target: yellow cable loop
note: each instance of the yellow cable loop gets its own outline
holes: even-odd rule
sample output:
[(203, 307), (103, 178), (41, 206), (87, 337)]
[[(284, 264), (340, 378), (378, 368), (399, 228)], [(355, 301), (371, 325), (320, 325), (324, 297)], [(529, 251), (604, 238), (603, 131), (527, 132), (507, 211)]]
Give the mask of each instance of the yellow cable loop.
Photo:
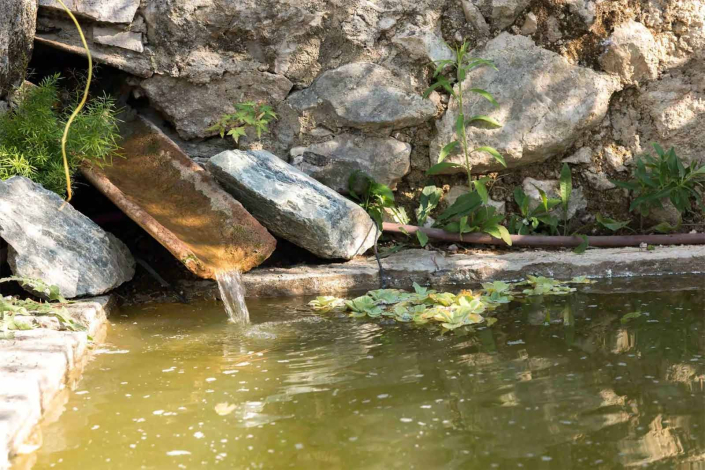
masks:
[(62, 0), (57, 0), (61, 5), (69, 16), (73, 21), (78, 31), (88, 58), (88, 76), (82, 100), (80, 102), (70, 117), (65, 127), (61, 142), (63, 161), (67, 186), (67, 199), (58, 210), (62, 210), (72, 197), (70, 171), (66, 151), (66, 144), (70, 126), (75, 118), (84, 106), (87, 100), (92, 77), (92, 57), (83, 32), (81, 27), (76, 18), (67, 7)]

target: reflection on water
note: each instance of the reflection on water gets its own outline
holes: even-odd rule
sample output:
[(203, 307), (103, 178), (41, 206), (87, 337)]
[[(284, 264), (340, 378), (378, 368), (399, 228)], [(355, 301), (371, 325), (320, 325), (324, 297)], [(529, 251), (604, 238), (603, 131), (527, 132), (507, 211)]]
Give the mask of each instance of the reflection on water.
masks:
[[(34, 457), (37, 469), (307, 468), (424, 469), (441, 468), (474, 469), (507, 468), (553, 469), (637, 467), (691, 469), (705, 468), (705, 336), (705, 291), (677, 289), (685, 280), (661, 281), (662, 292), (638, 292), (638, 281), (620, 286), (594, 285), (568, 297), (534, 299), (524, 304), (515, 303), (496, 315), (500, 320), (494, 327), (466, 334), (446, 334), (410, 325), (382, 325), (349, 319), (317, 317), (305, 308), (305, 300), (250, 302), (253, 325), (245, 330), (225, 321), (218, 304), (153, 306), (131, 309), (112, 319), (114, 324), (106, 350), (124, 354), (100, 354), (88, 367), (84, 378), (59, 421), (45, 427), (44, 445)], [(625, 324), (619, 322), (624, 313), (642, 311), (642, 317)], [(693, 285), (702, 285), (701, 278), (693, 278)]]

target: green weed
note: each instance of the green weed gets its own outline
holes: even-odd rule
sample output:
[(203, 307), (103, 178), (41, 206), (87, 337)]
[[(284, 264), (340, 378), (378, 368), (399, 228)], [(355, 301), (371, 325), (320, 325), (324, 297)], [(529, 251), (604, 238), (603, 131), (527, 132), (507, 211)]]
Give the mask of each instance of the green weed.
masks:
[[(58, 85), (60, 78), (58, 74), (46, 78), (37, 86), (22, 89), (19, 93), (17, 107), (0, 117), (0, 179), (4, 180), (17, 175), (26, 177), (63, 197), (68, 194), (62, 154), (61, 139), (73, 105), (62, 106)], [(113, 100), (105, 95), (91, 100), (75, 118), (66, 145), (69, 173), (73, 175), (83, 161), (90, 161), (101, 165), (110, 163), (112, 158), (119, 151), (118, 113)]]

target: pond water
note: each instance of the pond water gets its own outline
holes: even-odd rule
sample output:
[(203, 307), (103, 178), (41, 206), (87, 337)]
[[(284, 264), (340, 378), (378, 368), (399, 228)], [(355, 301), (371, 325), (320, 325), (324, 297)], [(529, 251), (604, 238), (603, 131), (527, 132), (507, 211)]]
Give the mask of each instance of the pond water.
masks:
[[(579, 293), (565, 297), (537, 298), (525, 304), (515, 303), (495, 315), (500, 321), (491, 328), (445, 334), (436, 329), (402, 324), (391, 325), (315, 314), (305, 307), (307, 299), (249, 301), (252, 325), (245, 327), (229, 322), (220, 304), (156, 305), (124, 309), (113, 317), (107, 344), (101, 345), (60, 419), (44, 428), (44, 445), (33, 457), (36, 469), (133, 469), (222, 468), (488, 469), (495, 468), (555, 469), (640, 467), (690, 469), (705, 469), (705, 294), (702, 277), (604, 283), (579, 287)], [(619, 319), (634, 310), (643, 315), (624, 324)]]

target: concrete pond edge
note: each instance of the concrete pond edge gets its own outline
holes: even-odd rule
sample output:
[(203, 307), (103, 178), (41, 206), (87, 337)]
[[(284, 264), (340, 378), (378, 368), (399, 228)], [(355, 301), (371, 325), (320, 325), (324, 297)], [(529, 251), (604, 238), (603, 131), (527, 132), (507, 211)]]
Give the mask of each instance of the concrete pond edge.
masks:
[(46, 327), (27, 331), (18, 331), (13, 339), (0, 340), (0, 470), (9, 469), (13, 458), (36, 450), (42, 443), (40, 423), (59, 416), (71, 390), (79, 380), (82, 371), (91, 354), (91, 344), (100, 342), (105, 336), (109, 316), (117, 306), (113, 296), (103, 296), (79, 301), (67, 307), (74, 318), (81, 320), (89, 329), (85, 332), (59, 331), (48, 321)]
[[(489, 252), (449, 255), (439, 252), (413, 249), (394, 254), (382, 260), (387, 286), (393, 288), (410, 289), (413, 283), (435, 287), (469, 285), (496, 280), (515, 281), (525, 279), (527, 275), (538, 275), (562, 279), (583, 276), (594, 278), (639, 277), (645, 276), (705, 273), (705, 246), (686, 246), (658, 247), (652, 250), (634, 248), (591, 249), (580, 255), (569, 251), (520, 251), (497, 254)], [(344, 263), (286, 268), (256, 269), (243, 276), (248, 297), (276, 297), (310, 295), (341, 295), (345, 293), (380, 288), (379, 270), (375, 258), (364, 258)]]

